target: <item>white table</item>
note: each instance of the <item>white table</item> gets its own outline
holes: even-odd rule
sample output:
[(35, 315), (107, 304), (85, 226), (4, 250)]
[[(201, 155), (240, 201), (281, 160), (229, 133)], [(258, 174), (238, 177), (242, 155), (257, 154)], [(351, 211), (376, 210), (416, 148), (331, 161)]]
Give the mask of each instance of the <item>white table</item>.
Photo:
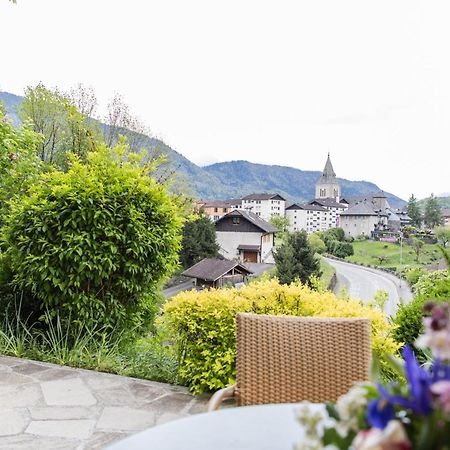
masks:
[[(276, 404), (229, 408), (224, 409), (213, 412), (194, 415), (151, 428), (111, 445), (108, 449), (113, 450), (137, 449), (150, 450), (293, 450), (295, 444), (302, 440), (303, 433), (302, 428), (296, 418), (295, 410), (298, 404)], [(324, 405), (317, 405), (318, 409)]]

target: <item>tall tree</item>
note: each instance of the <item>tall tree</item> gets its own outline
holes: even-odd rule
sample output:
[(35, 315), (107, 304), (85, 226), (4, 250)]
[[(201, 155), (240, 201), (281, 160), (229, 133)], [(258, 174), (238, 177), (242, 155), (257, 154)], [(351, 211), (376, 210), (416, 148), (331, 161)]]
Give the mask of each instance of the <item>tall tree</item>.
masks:
[(427, 200), (425, 205), (424, 218), (424, 222), (430, 229), (443, 224), (442, 212), (437, 199), (432, 193), (431, 195)]
[(417, 198), (415, 198), (414, 194), (412, 194), (408, 201), (407, 208), (407, 213), (408, 215), (411, 219), (411, 225), (416, 226), (414, 227), (420, 228), (422, 223), (422, 216), (420, 208), (417, 202)]
[(443, 247), (446, 247), (447, 245), (450, 241), (450, 228), (445, 226), (437, 226), (439, 227), (435, 227), (433, 231), (438, 241), (442, 243)]
[(311, 275), (321, 276), (319, 260), (315, 257), (313, 252), (308, 243), (306, 231), (295, 232), (289, 235), (286, 241), (279, 247), (274, 255), (276, 264), (278, 277), (281, 283), (285, 284), (289, 284), (298, 279), (303, 283), (308, 283)]
[[(41, 134), (43, 138), (38, 150), (41, 160), (65, 169), (67, 162), (67, 155), (70, 151), (85, 159), (88, 152), (94, 149), (98, 142), (99, 136), (92, 119), (78, 110), (77, 105), (82, 103), (76, 101), (75, 90), (70, 94), (63, 94), (57, 89), (48, 89), (41, 83), (34, 87), (28, 87), (25, 91), (25, 96), (19, 110), (22, 120), (32, 122), (34, 131)], [(87, 112), (92, 110), (86, 108)]]
[(185, 223), (183, 228), (180, 258), (182, 264), (185, 269), (205, 258), (212, 258), (218, 256), (219, 247), (216, 241), (216, 233), (214, 224), (206, 215), (201, 215), (195, 219)]

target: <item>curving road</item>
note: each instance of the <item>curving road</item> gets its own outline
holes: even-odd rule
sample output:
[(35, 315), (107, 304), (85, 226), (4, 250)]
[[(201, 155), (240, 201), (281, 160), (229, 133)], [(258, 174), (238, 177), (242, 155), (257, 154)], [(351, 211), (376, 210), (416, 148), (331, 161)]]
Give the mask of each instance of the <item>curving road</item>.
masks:
[(337, 282), (335, 289), (335, 293), (339, 293), (344, 287), (351, 298), (356, 298), (367, 301), (373, 300), (375, 293), (380, 290), (386, 291), (389, 296), (385, 306), (385, 312), (389, 315), (395, 315), (398, 304), (402, 302), (409, 302), (412, 298), (412, 294), (406, 282), (391, 274), (378, 270), (331, 259), (325, 258), (336, 270)]

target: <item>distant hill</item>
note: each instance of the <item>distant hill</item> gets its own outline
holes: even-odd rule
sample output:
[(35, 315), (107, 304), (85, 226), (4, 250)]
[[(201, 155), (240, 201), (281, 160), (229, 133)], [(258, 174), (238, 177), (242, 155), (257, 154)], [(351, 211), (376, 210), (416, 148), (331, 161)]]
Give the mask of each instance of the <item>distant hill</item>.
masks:
[[(450, 194), (449, 196), (441, 197), (436, 197), (437, 201), (441, 208), (443, 208), (450, 209)], [(429, 198), (425, 198), (418, 201), (418, 203), (421, 209), (423, 210), (425, 209), (425, 205), (428, 199)]]
[[(232, 161), (209, 165), (203, 168), (208, 172), (212, 174), (231, 187), (230, 193), (232, 197), (258, 192), (277, 192), (291, 200), (306, 201), (315, 197), (315, 183), (321, 175), (321, 171), (306, 171), (284, 166), (256, 164), (245, 161)], [(366, 181), (351, 181), (339, 178), (343, 196), (356, 196), (376, 192), (381, 190), (377, 185)], [(395, 195), (385, 192), (392, 207), (402, 207), (406, 202)]]
[[(277, 192), (290, 200), (305, 201), (312, 199), (315, 193), (315, 184), (321, 173), (317, 171), (306, 171), (284, 166), (256, 164), (245, 161), (234, 161), (214, 164), (204, 167), (198, 166), (157, 138), (146, 137), (144, 144), (145, 148), (157, 154), (167, 154), (168, 165), (175, 173), (179, 175), (178, 179), (185, 185), (188, 192), (204, 199), (223, 199), (241, 196), (258, 192)], [(381, 190), (378, 186), (370, 182), (339, 179), (342, 189), (342, 194), (347, 196), (362, 195)], [(20, 119), (17, 113), (22, 97), (5, 92), (0, 92), (0, 99), (5, 104), (8, 114), (15, 125), (20, 124)], [(397, 207), (406, 204), (403, 200), (392, 194), (386, 193), (392, 206)]]

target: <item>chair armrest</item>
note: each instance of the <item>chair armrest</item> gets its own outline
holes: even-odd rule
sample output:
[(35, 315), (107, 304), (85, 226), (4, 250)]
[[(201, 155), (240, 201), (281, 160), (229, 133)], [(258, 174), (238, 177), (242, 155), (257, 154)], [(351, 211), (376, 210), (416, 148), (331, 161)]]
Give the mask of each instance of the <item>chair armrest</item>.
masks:
[(227, 387), (215, 392), (209, 401), (207, 411), (210, 412), (218, 409), (224, 399), (231, 398), (235, 396), (235, 391), (236, 385), (232, 385), (232, 386)]

